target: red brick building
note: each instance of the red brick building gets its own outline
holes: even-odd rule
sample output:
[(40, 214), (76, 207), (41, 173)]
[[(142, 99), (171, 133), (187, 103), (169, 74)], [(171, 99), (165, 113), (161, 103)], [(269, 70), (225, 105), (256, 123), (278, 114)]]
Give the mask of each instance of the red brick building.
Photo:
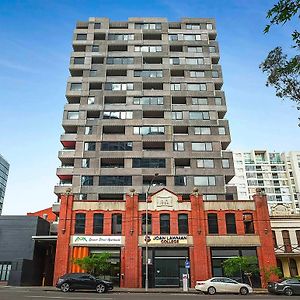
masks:
[[(57, 246), (54, 275), (54, 284), (58, 277), (68, 272), (81, 272), (80, 268), (72, 263), (72, 259), (86, 256), (95, 253), (110, 252), (112, 265), (110, 277), (114, 284), (123, 287), (140, 287), (144, 286), (145, 270), (145, 212), (147, 204), (149, 217), (148, 224), (149, 237), (148, 241), (149, 257), (149, 287), (177, 287), (182, 285), (182, 274), (187, 272), (185, 261), (190, 260), (190, 274), (191, 286), (195, 285), (196, 280), (204, 280), (210, 277), (223, 275), (222, 261), (233, 256), (257, 256), (260, 270), (265, 266), (276, 266), (269, 215), (265, 196), (258, 194), (254, 196), (253, 201), (203, 201), (202, 196), (196, 192), (191, 195), (188, 201), (166, 189), (162, 189), (148, 198), (148, 202), (139, 202), (137, 194), (131, 193), (126, 196), (126, 201), (75, 201), (72, 194), (60, 195), (60, 205)], [(253, 279), (257, 286), (261, 284), (265, 285), (263, 278)]]

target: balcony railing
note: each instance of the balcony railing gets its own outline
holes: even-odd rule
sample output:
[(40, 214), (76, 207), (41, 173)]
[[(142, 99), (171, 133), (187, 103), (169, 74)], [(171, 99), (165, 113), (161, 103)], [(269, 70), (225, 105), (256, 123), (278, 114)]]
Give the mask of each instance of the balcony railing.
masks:
[(300, 245), (298, 244), (289, 244), (287, 245), (278, 245), (275, 247), (274, 248), (276, 254), (286, 254), (291, 253), (296, 254), (300, 254)]

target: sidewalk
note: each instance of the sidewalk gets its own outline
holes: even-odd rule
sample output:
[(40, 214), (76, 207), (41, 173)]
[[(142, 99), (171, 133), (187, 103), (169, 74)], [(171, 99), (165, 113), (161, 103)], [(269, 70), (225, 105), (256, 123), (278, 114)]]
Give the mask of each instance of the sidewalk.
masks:
[[(172, 294), (174, 293), (195, 294), (199, 294), (199, 292), (192, 288), (188, 290), (190, 291), (188, 292), (183, 292), (182, 288), (150, 288), (149, 290), (148, 288), (148, 293), (168, 293)], [(56, 287), (50, 286), (0, 286), (0, 289), (5, 288), (31, 290), (53, 291), (60, 291)], [(110, 292), (115, 293), (145, 293), (145, 289), (143, 288), (122, 288), (116, 287)], [(254, 289), (254, 293), (257, 294), (266, 294), (269, 292), (265, 289), (260, 288), (258, 289)]]

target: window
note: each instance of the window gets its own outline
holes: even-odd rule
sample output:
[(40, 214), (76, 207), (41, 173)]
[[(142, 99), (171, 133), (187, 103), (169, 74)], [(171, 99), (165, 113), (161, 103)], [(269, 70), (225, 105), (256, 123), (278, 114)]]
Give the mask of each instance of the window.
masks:
[(217, 71), (212, 71), (212, 77), (214, 78), (218, 78), (219, 76), (219, 72)]
[(99, 52), (99, 45), (92, 45), (92, 52)]
[(93, 216), (93, 234), (103, 234), (104, 215), (101, 213), (95, 213)]
[(276, 233), (273, 229), (272, 232), (272, 236), (274, 249), (275, 248), (279, 247), (278, 246), (276, 237)]
[[(152, 215), (148, 213), (148, 223), (147, 230), (148, 234), (152, 234)], [(142, 217), (142, 234), (146, 234), (146, 214), (143, 214)]]
[(200, 168), (214, 168), (214, 160), (212, 159), (197, 159), (197, 167)]
[(176, 175), (178, 176), (174, 176), (174, 185), (177, 186), (186, 186), (187, 184), (187, 177), (182, 175)]
[(87, 40), (87, 34), (77, 34), (76, 39), (79, 40)]
[(186, 58), (186, 64), (195, 65), (200, 65), (204, 64), (204, 59), (202, 58)]
[(82, 161), (82, 168), (89, 168), (90, 166), (90, 158), (83, 158)]
[(227, 234), (234, 234), (238, 233), (236, 231), (236, 225), (235, 214), (233, 213), (227, 213), (226, 215), (225, 213), (226, 226)]
[(223, 98), (217, 97), (213, 100), (215, 100), (215, 105), (222, 105), (222, 99)]
[(176, 151), (184, 151), (184, 142), (174, 142), (173, 146), (173, 150)]
[(135, 25), (135, 29), (140, 29), (157, 30), (161, 30), (162, 26), (161, 23), (136, 23)]
[(166, 234), (170, 234), (170, 215), (168, 214), (160, 214), (160, 234), (162, 235)]
[[(293, 277), (297, 276), (298, 274), (297, 264), (294, 258), (289, 258), (289, 265), (290, 275)], [(295, 283), (299, 284), (299, 280), (297, 278), (296, 281), (298, 282), (295, 282), (294, 279), (290, 279), (292, 280), (289, 280), (289, 283)], [(290, 282), (293, 280), (294, 282)]]
[(203, 48), (201, 47), (189, 47), (188, 45), (187, 52), (192, 53), (202, 53), (203, 52)]
[(75, 216), (75, 234), (85, 234), (85, 226), (86, 214), (84, 213), (77, 213)]
[(218, 223), (217, 214), (215, 213), (209, 213), (208, 216), (208, 233), (211, 234), (218, 234)]
[(81, 179), (81, 185), (84, 186), (92, 186), (93, 184), (93, 176), (82, 176)]
[(73, 91), (81, 91), (82, 89), (82, 84), (80, 83), (71, 83), (71, 85), (70, 90)]
[(165, 133), (165, 129), (164, 126), (153, 126), (149, 127), (145, 126), (140, 126), (142, 127), (134, 127), (134, 134), (147, 135), (161, 135)]
[(93, 70), (95, 69), (91, 70), (90, 71), (89, 76), (92, 77), (96, 77), (97, 75), (97, 70)]
[(132, 111), (121, 111), (123, 112), (117, 111), (104, 111), (103, 114), (103, 119), (132, 119), (133, 117), (133, 115)]
[(105, 83), (105, 90), (119, 91), (123, 90), (121, 91), (129, 90), (133, 90), (133, 83)]
[(101, 150), (104, 151), (132, 151), (133, 143), (131, 142), (102, 142), (101, 145)]
[(203, 71), (190, 71), (190, 77), (195, 78), (201, 78), (205, 77), (205, 72)]
[(134, 77), (138, 77), (151, 78), (160, 78), (164, 75), (163, 74), (162, 70), (134, 70)]
[(132, 163), (132, 167), (135, 168), (165, 168), (165, 159), (153, 158), (133, 158)]
[(87, 126), (85, 127), (84, 128), (84, 133), (85, 135), (89, 135), (92, 134), (92, 126)]
[(176, 112), (172, 112), (172, 119), (175, 120), (182, 120), (183, 118), (183, 112), (175, 111)]
[(206, 91), (207, 89), (206, 84), (204, 83), (200, 83), (202, 84), (187, 84), (187, 90), (190, 91)]
[(134, 34), (108, 34), (108, 40), (134, 40)]
[(135, 52), (161, 52), (162, 50), (162, 46), (135, 46), (134, 49)]
[(68, 112), (67, 113), (67, 119), (72, 120), (78, 120), (79, 118), (79, 111), (70, 111)]
[(186, 24), (186, 29), (193, 29), (191, 30), (197, 29), (201, 29), (200, 26), (200, 24)]
[(229, 159), (222, 159), (222, 168), (230, 168), (230, 166)]
[(194, 176), (194, 185), (201, 186), (215, 186), (216, 184), (216, 177), (214, 176)]
[(95, 151), (96, 149), (96, 142), (85, 142), (84, 145), (84, 150), (87, 151)]
[(122, 214), (112, 214), (111, 232), (113, 234), (122, 234)]
[(142, 105), (162, 105), (164, 104), (163, 97), (134, 97), (133, 100), (133, 104)]
[(85, 58), (83, 57), (75, 57), (74, 60), (74, 64), (84, 64)]
[(213, 25), (211, 23), (207, 23), (206, 26), (206, 27), (208, 30), (212, 30), (213, 29)]
[(289, 232), (288, 230), (284, 230), (282, 231), (282, 235), (285, 251), (285, 252), (290, 253), (288, 252), (292, 252), (292, 248), (291, 243)]
[(243, 215), (243, 219), (245, 234), (254, 234), (254, 228), (253, 215), (250, 213), (244, 213)]
[(225, 135), (226, 133), (225, 127), (218, 127), (218, 131), (219, 135)]
[(196, 142), (192, 142), (192, 150), (195, 151), (212, 151), (212, 143), (210, 142), (205, 142), (207, 143), (203, 142), (202, 143)]
[(79, 200), (87, 200), (87, 194), (83, 193), (79, 194)]
[(0, 281), (8, 281), (9, 279), (11, 269), (12, 265), (11, 262), (0, 262)]
[(180, 65), (180, 59), (178, 58), (170, 58), (169, 61), (170, 64), (175, 65)]
[(188, 214), (179, 214), (178, 217), (178, 233), (181, 234), (187, 234), (189, 233), (188, 226)]
[(181, 84), (179, 83), (171, 83), (170, 87), (171, 91), (180, 91), (181, 89)]
[(214, 46), (210, 46), (209, 49), (210, 54), (211, 53), (215, 53), (216, 52), (216, 48)]
[(90, 105), (95, 104), (95, 96), (89, 96), (87, 100), (87, 104)]
[(101, 23), (95, 23), (94, 25), (94, 29), (101, 29)]
[(206, 111), (190, 111), (189, 114), (189, 118), (192, 120), (209, 120), (210, 118), (210, 113)]
[(194, 134), (197, 135), (209, 135), (211, 134), (211, 130), (210, 127), (194, 127)]
[(194, 41), (199, 40), (197, 41), (201, 40), (201, 35), (199, 34), (194, 35), (196, 34), (184, 34), (183, 36), (183, 40), (188, 41)]
[(134, 62), (134, 61), (133, 57), (123, 57), (117, 58), (119, 57), (107, 57), (107, 64), (133, 64)]
[(168, 37), (169, 41), (177, 41), (178, 39), (178, 35), (176, 34), (169, 34)]
[(99, 179), (99, 185), (102, 186), (131, 186), (132, 184), (132, 177), (130, 176), (100, 176)]
[(208, 103), (208, 99), (206, 98), (194, 98), (193, 96), (192, 100), (192, 104), (195, 105), (207, 105)]

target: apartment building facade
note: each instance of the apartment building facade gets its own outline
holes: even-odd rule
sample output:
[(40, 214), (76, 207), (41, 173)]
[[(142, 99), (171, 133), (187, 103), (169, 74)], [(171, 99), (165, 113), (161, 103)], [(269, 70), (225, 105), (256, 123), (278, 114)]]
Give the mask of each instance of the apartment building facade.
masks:
[(279, 152), (270, 152), (266, 150), (253, 150), (245, 152), (233, 152), (233, 156), (236, 176), (231, 180), (229, 184), (237, 187), (238, 199), (249, 199), (256, 189), (259, 188), (267, 194), (268, 202), (270, 210), (280, 204), (284, 204), (292, 209), (292, 211), (296, 213), (300, 211), (299, 208), (300, 176), (300, 152), (294, 151), (281, 153)]
[(2, 213), (2, 211), (4, 199), (7, 182), (9, 171), (9, 164), (0, 154), (0, 216)]

